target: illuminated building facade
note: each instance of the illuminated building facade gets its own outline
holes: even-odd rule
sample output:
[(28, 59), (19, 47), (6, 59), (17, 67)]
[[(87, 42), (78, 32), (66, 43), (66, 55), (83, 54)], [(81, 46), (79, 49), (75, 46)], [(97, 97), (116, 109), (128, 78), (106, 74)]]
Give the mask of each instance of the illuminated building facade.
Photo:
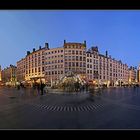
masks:
[(64, 48), (62, 47), (58, 48), (56, 48), (45, 50), (45, 55), (46, 53), (45, 58), (46, 65), (45, 68), (45, 75), (46, 73), (45, 78), (46, 82), (49, 83), (55, 82), (61, 78), (64, 74)]
[(137, 76), (136, 75), (137, 73), (136, 68), (131, 66), (129, 69), (129, 84), (132, 84), (136, 82), (137, 80)]
[(137, 74), (137, 78), (139, 85), (140, 83), (140, 65), (138, 67)]
[(100, 85), (104, 84), (108, 86), (110, 85), (115, 86), (113, 85), (124, 84), (128, 83), (128, 66), (120, 61), (114, 60), (116, 59), (111, 58), (111, 56), (108, 56), (108, 54), (107, 50), (105, 55), (100, 54), (98, 50), (98, 49), (97, 45), (96, 47), (92, 47), (87, 51), (86, 56), (86, 69), (87, 79), (94, 82), (95, 83)]
[(66, 42), (66, 40), (64, 40), (64, 42), (63, 47), (48, 49), (49, 50), (45, 50), (46, 66), (46, 70), (45, 68), (46, 74), (46, 81), (50, 83), (51, 81), (54, 82), (58, 80), (65, 75), (68, 71), (72, 71), (73, 73), (78, 74), (82, 77), (85, 77), (86, 73), (86, 42), (82, 43), (74, 43)]
[(0, 67), (0, 83), (2, 81), (1, 72), (1, 64)]
[(17, 62), (17, 78), (18, 82), (22, 82), (25, 81), (25, 76), (26, 68), (25, 70), (26, 63), (26, 59), (25, 58), (21, 59), (21, 60)]
[(16, 75), (17, 67), (13, 65), (8, 66), (10, 67), (4, 68), (1, 72), (2, 82), (7, 83), (5, 82), (9, 82), (10, 85), (15, 85), (15, 84), (17, 80)]
[(45, 43), (45, 47), (41, 48), (41, 45), (38, 50), (37, 49), (36, 51), (34, 47), (32, 52), (28, 51), (27, 50), (27, 54), (26, 57), (17, 62), (17, 78), (18, 82), (27, 81), (32, 84), (36, 82), (41, 82), (45, 83), (45, 50), (48, 49), (47, 43)]
[(63, 46), (55, 48), (49, 48), (49, 44), (45, 42), (45, 46), (46, 47), (42, 48), (40, 46), (38, 50), (33, 49), (33, 52), (30, 53), (28, 50), (27, 53), (26, 57), (17, 62), (17, 77), (18, 81), (30, 81), (34, 82), (42, 80), (43, 82), (50, 83), (55, 83), (68, 72), (71, 71), (76, 74), (77, 74), (88, 81), (92, 81), (92, 83), (94, 82), (97, 84), (106, 84), (107, 86), (112, 85), (112, 86), (117, 85), (128, 84), (129, 76), (129, 70), (127, 64), (124, 64), (120, 61), (116, 60), (110, 56), (108, 56), (107, 50), (105, 55), (99, 53), (98, 48), (97, 46), (93, 47), (92, 47), (86, 51), (86, 40), (82, 43), (78, 43), (66, 42), (66, 40), (64, 40), (64, 42)]

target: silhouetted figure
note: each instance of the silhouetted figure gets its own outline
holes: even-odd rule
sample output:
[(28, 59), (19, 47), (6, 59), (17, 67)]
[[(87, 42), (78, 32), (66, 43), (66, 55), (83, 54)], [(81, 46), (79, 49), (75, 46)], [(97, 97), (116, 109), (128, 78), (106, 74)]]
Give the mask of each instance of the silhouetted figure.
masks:
[(45, 84), (41, 83), (40, 85), (41, 95), (43, 95), (43, 91), (44, 91)]
[(17, 89), (20, 90), (20, 85), (17, 85)]
[(37, 84), (37, 88), (39, 94), (40, 91), (40, 84)]
[(88, 90), (88, 88), (89, 86), (87, 82), (85, 86), (86, 90), (87, 92)]

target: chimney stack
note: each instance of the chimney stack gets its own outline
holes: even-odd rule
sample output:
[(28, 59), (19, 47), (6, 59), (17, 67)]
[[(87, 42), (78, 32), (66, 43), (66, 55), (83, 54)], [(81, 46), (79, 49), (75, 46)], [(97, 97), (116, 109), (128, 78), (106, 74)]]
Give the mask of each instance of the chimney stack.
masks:
[(35, 48), (33, 48), (33, 52), (35, 52)]
[(86, 45), (86, 41), (84, 41), (85, 47)]
[(108, 57), (108, 51), (106, 51), (106, 57)]
[(41, 48), (41, 46), (39, 46), (39, 51)]
[(47, 43), (45, 43), (45, 47), (48, 51), (49, 47), (49, 44)]
[(64, 45), (66, 42), (66, 40), (64, 40)]
[(30, 51), (27, 51), (27, 55), (31, 54), (30, 53)]

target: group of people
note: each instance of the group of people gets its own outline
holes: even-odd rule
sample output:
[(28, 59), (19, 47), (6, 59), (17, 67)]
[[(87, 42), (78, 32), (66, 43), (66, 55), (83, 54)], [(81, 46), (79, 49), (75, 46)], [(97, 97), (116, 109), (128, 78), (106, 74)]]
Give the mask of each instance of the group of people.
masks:
[(44, 90), (45, 84), (41, 82), (42, 83), (39, 83), (33, 84), (33, 88), (38, 90), (38, 93), (40, 93), (40, 91), (42, 96), (44, 92)]
[[(45, 84), (41, 82), (42, 83), (34, 83), (33, 85), (33, 89), (37, 89), (38, 93), (42, 93), (40, 94), (43, 95), (44, 91)], [(25, 90), (26, 86), (24, 84), (20, 83), (21, 84), (17, 85), (17, 90), (20, 90), (20, 88), (24, 88)]]

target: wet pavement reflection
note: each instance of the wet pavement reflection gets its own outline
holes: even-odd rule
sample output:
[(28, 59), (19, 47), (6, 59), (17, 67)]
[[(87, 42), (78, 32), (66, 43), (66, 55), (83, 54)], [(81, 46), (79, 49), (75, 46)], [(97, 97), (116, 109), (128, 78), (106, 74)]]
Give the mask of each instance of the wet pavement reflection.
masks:
[(114, 128), (140, 128), (140, 124), (137, 122), (140, 122), (140, 87), (132, 88), (134, 87), (119, 87), (115, 88), (111, 88), (99, 89), (91, 93), (88, 92), (74, 93), (73, 94), (69, 93), (57, 94), (53, 93), (45, 93), (42, 95), (35, 89), (21, 89), (19, 90), (15, 88), (0, 88), (0, 128), (35, 128), (33, 129), (42, 128), (46, 128), (50, 129), (59, 128), (77, 128), (77, 129), (81, 128), (90, 129), (94, 128), (98, 129), (103, 128), (103, 129)]

